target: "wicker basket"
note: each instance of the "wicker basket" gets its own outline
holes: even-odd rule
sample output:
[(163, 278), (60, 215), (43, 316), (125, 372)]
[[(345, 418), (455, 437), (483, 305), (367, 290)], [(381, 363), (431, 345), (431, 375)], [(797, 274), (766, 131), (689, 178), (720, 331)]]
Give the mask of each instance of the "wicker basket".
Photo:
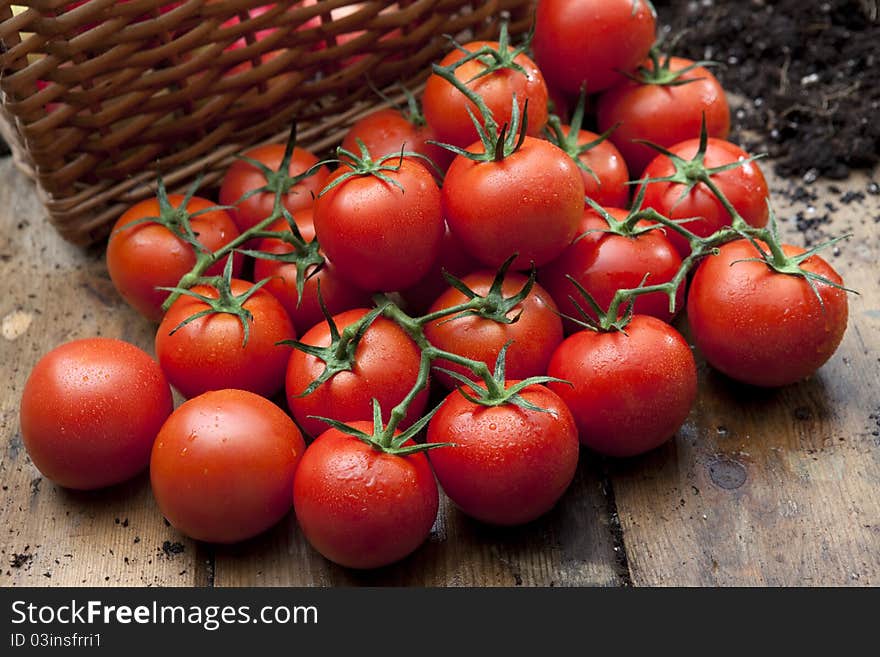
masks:
[(264, 0), (24, 0), (16, 3), (0, 0), (0, 130), (12, 149), (16, 162), (36, 183), (52, 223), (67, 240), (85, 245), (101, 239), (125, 207), (154, 193), (155, 174), (160, 170), (170, 188), (183, 189), (198, 173), (206, 173), (205, 186), (215, 185), (235, 154), (252, 145), (283, 139), (294, 116), (299, 122), (299, 143), (318, 152), (338, 142), (346, 128), (358, 117), (380, 104), (364, 80), (382, 88), (401, 81), (414, 88), (425, 79), (429, 64), (451, 47), (444, 35), (485, 38), (496, 34), (501, 11), (511, 13), (513, 34), (528, 28), (531, 0), (399, 0), (395, 2), (349, 2), (345, 0), (306, 0), (268, 3)]

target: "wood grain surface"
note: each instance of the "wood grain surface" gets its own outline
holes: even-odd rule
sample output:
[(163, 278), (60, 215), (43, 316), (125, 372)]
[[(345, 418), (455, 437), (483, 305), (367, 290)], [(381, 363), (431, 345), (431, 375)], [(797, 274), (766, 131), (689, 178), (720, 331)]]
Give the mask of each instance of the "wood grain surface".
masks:
[(27, 375), (41, 354), (66, 340), (95, 335), (123, 338), (151, 352), (155, 328), (126, 307), (111, 285), (100, 250), (84, 251), (63, 242), (48, 225), (34, 189), (7, 159), (0, 160), (0, 354), (3, 382), (0, 392), (0, 506), (3, 516), (0, 585), (55, 586), (59, 585), (266, 586), (305, 585), (577, 585), (871, 585), (880, 583), (880, 274), (880, 196), (869, 193), (870, 177), (862, 174), (834, 186), (817, 183), (800, 192), (792, 183), (770, 177), (783, 230), (796, 245), (849, 231), (854, 237), (826, 257), (861, 295), (850, 297), (850, 325), (839, 352), (813, 379), (772, 392), (736, 385), (700, 363), (700, 398), (686, 425), (670, 444), (644, 457), (622, 461), (604, 460), (584, 451), (576, 481), (553, 513), (527, 526), (503, 531), (466, 519), (445, 500), (429, 541), (411, 557), (390, 568), (361, 573), (336, 567), (309, 548), (291, 515), (272, 531), (241, 545), (221, 548), (194, 543), (167, 525), (152, 499), (147, 476), (99, 493), (70, 493), (41, 478), (22, 446), (18, 416), (19, 397)]

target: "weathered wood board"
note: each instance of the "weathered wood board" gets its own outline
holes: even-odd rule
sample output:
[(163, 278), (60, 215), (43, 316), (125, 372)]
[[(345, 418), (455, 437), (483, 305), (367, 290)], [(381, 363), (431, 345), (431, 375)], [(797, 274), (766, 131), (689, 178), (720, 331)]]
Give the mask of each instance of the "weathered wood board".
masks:
[(763, 391), (736, 385), (701, 364), (699, 400), (685, 427), (669, 445), (641, 458), (607, 463), (584, 451), (577, 480), (555, 511), (529, 526), (508, 530), (489, 528), (467, 519), (445, 501), (429, 542), (413, 556), (394, 566), (365, 574), (346, 570), (326, 562), (304, 542), (292, 515), (267, 534), (239, 546), (217, 548), (189, 541), (164, 522), (151, 496), (147, 476), (101, 493), (70, 493), (41, 478), (22, 448), (18, 416), (19, 397), (29, 371), (41, 354), (65, 340), (93, 335), (119, 336), (151, 352), (155, 328), (124, 305), (109, 282), (100, 250), (84, 252), (63, 242), (48, 225), (31, 184), (5, 159), (0, 161), (0, 318), (0, 358), (4, 380), (0, 395), (0, 503), (4, 533), (0, 546), (0, 585), (162, 585), (166, 586), (319, 585), (526, 585), (877, 584), (880, 580), (880, 297), (878, 282), (880, 195), (839, 199), (848, 190), (866, 193), (869, 177), (856, 174), (835, 192), (822, 183), (810, 187), (819, 198), (791, 201), (791, 184), (771, 177), (771, 186), (789, 193), (775, 196), (783, 229), (797, 245), (826, 234), (854, 233), (829, 260), (862, 296), (852, 297), (850, 326), (839, 353), (812, 380), (777, 391)]

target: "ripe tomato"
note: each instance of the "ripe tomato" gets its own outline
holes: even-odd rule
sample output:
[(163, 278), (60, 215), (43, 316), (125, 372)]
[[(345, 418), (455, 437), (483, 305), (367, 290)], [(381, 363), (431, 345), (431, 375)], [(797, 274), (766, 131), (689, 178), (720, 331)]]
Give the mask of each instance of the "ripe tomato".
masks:
[(656, 448), (670, 438), (685, 421), (696, 398), (697, 371), (690, 347), (675, 329), (654, 317), (635, 314), (624, 332), (599, 333), (587, 330), (576, 333), (565, 340), (554, 353), (548, 368), (548, 375), (568, 381), (571, 385), (553, 382), (547, 385), (561, 397), (573, 414), (579, 430), (581, 443), (604, 455), (619, 457), (634, 456)]
[(426, 141), (437, 139), (432, 128), (424, 123), (424, 119), (419, 118), (414, 120), (399, 110), (391, 108), (386, 108), (370, 113), (353, 124), (347, 133), (342, 143), (343, 148), (356, 154), (360, 152), (358, 139), (364, 143), (373, 157), (377, 157), (399, 153), (403, 150), (416, 152), (426, 156), (443, 172), (447, 169), (453, 157), (450, 151)]
[(61, 486), (76, 489), (95, 489), (125, 481), (147, 467), (154, 439), (173, 408), (170, 388), (158, 364), (144, 352), (133, 345), (115, 339), (92, 338), (72, 341), (53, 349), (39, 360), (25, 384), (20, 407), (22, 439), (32, 461), (44, 476)]
[[(711, 365), (737, 381), (764, 387), (787, 385), (808, 377), (830, 358), (840, 343), (846, 328), (848, 313), (847, 295), (844, 290), (816, 281), (814, 285), (822, 300), (822, 304), (803, 277), (776, 272), (764, 263), (742, 260), (759, 257), (759, 253), (748, 240), (739, 240), (720, 247), (718, 254), (705, 259), (697, 269), (690, 288), (687, 311), (696, 344)], [(803, 269), (842, 286), (842, 279), (829, 264), (816, 254), (801, 263)], [(804, 253), (800, 247), (782, 245), (783, 252), (791, 258)]]
[[(504, 345), (512, 340), (506, 359), (506, 376), (512, 379), (523, 379), (544, 374), (551, 355), (563, 338), (562, 323), (552, 298), (540, 285), (535, 284), (525, 299), (505, 315), (512, 320), (519, 313), (519, 320), (509, 324), (478, 316), (446, 317), (424, 325), (424, 333), (431, 344), (438, 348), (475, 360), (485, 362), (491, 369)], [(479, 296), (486, 296), (492, 286), (495, 272), (481, 271), (466, 276), (462, 281)], [(460, 290), (450, 287), (430, 307), (429, 314), (466, 302), (467, 298)], [(527, 282), (527, 277), (517, 273), (508, 273), (502, 285), (502, 295), (507, 298), (515, 296)], [(472, 380), (476, 380), (472, 372), (462, 366), (438, 358), (435, 365), (461, 374)], [(444, 373), (437, 372), (437, 379), (451, 390), (460, 384)]]
[[(769, 193), (767, 183), (757, 163), (747, 162), (749, 155), (737, 146), (724, 140), (709, 138), (703, 161), (705, 168), (719, 167), (738, 161), (746, 162), (741, 166), (713, 174), (711, 179), (746, 222), (755, 227), (764, 227), (768, 220), (767, 200)], [(731, 225), (731, 217), (718, 199), (704, 183), (697, 183), (685, 196), (686, 186), (680, 183), (668, 182), (655, 182), (645, 185), (644, 207), (654, 208), (661, 214), (673, 219), (696, 217), (701, 219), (683, 224), (685, 228), (701, 237), (706, 237), (724, 226)], [(667, 155), (660, 154), (650, 162), (644, 171), (642, 178), (660, 178), (675, 174), (674, 163)], [(700, 139), (691, 139), (672, 146), (669, 151), (689, 162), (698, 152)], [(667, 230), (667, 235), (683, 258), (690, 254), (690, 246), (684, 237), (672, 230)]]
[[(253, 319), (248, 321), (249, 329), (247, 343), (243, 346), (244, 332), (239, 316), (227, 313), (211, 314), (192, 321), (171, 334), (174, 329), (191, 316), (209, 309), (209, 305), (200, 299), (185, 295), (178, 298), (168, 310), (157, 331), (155, 345), (159, 363), (173, 386), (189, 399), (212, 389), (236, 388), (269, 397), (282, 387), (291, 347), (275, 343), (295, 338), (295, 331), (284, 308), (269, 292), (259, 289), (243, 303), (243, 308), (253, 314)], [(238, 296), (248, 291), (254, 284), (234, 278), (231, 283), (232, 294)], [(217, 288), (206, 285), (192, 287), (192, 292), (214, 299), (220, 297)]]
[[(665, 283), (673, 278), (681, 265), (681, 259), (663, 231), (658, 229), (632, 237), (606, 232), (608, 224), (596, 211), (587, 207), (578, 231), (583, 237), (570, 245), (562, 255), (539, 271), (539, 279), (564, 314), (579, 319), (580, 315), (570, 297), (574, 297), (582, 308), (595, 317), (588, 305), (582, 301), (576, 288), (566, 276), (571, 276), (586, 289), (602, 309), (608, 308), (617, 290), (638, 287), (647, 274), (646, 285)], [(651, 315), (667, 322), (672, 319), (667, 295), (659, 292), (637, 296), (634, 305), (634, 313)], [(620, 222), (627, 217), (628, 211), (616, 208), (604, 209)], [(678, 289), (676, 308), (680, 310), (684, 301), (684, 285)], [(568, 330), (578, 330), (573, 322), (565, 322)], [(650, 225), (648, 221), (641, 221), (639, 227)]]
[[(427, 459), (423, 453), (400, 456), (386, 453), (336, 429), (329, 429), (320, 435), (308, 448), (298, 470), (293, 489), (293, 501), (298, 522), (309, 543), (327, 559), (350, 568), (375, 568), (398, 561), (413, 552), (426, 540), (437, 517), (439, 497), (434, 477)], [(368, 433), (373, 429), (370, 422), (355, 422), (350, 426)]]
[[(444, 224), (440, 206), (440, 192), (432, 175), (422, 164), (408, 158), (388, 160), (387, 165), (398, 170), (383, 170), (382, 174), (401, 186), (388, 183), (371, 174), (356, 175), (325, 191), (317, 200), (314, 211), (314, 225), (320, 244), (340, 275), (353, 284), (367, 291), (391, 291), (408, 287), (416, 283), (429, 272), (437, 258), (444, 231)], [(348, 166), (343, 165), (328, 179), (328, 186), (352, 172)]]
[(446, 291), (449, 286), (442, 272), (446, 272), (460, 278), (480, 268), (479, 264), (464, 250), (459, 240), (447, 227), (440, 245), (440, 250), (437, 260), (431, 270), (417, 284), (400, 292), (406, 302), (408, 312), (418, 314), (426, 312), (435, 299), (441, 294)]
[(575, 96), (583, 84), (589, 94), (601, 91), (624, 79), (620, 72), (631, 72), (647, 55), (655, 40), (656, 28), (656, 16), (650, 3), (639, 0), (539, 0), (535, 18), (535, 34), (533, 44), (536, 59), (549, 84)]
[[(498, 267), (515, 253), (519, 254), (511, 267), (524, 270), (532, 264), (539, 267), (561, 254), (573, 239), (584, 207), (584, 184), (578, 167), (561, 149), (543, 140), (526, 137), (520, 148), (500, 161), (478, 162), (457, 155), (448, 170), (442, 190), (443, 210), (450, 228), (468, 252), (485, 265)], [(470, 151), (479, 152), (483, 145), (472, 144)]]
[[(528, 56), (522, 53), (512, 60), (526, 70), (526, 74), (512, 69), (504, 68), (474, 79), (488, 67), (478, 58), (462, 64), (455, 72), (455, 76), (483, 99), (499, 127), (510, 123), (514, 94), (521, 113), (528, 101), (528, 135), (538, 136), (547, 120), (548, 89), (540, 70)], [(425, 118), (439, 141), (465, 148), (479, 139), (476, 129), (468, 113), (468, 107), (476, 118), (481, 119), (480, 110), (463, 94), (451, 84), (435, 73), (431, 75), (426, 83), (423, 100)], [(462, 50), (454, 49), (441, 60), (440, 67), (447, 67), (462, 59), (466, 55)], [(465, 51), (474, 52), (485, 46), (498, 49), (500, 43), (493, 41), (476, 41), (463, 45)]]
[[(365, 332), (355, 351), (353, 369), (339, 372), (308, 395), (300, 396), (324, 371), (325, 363), (315, 356), (296, 350), (291, 354), (286, 375), (286, 389), (288, 405), (299, 426), (311, 436), (319, 436), (326, 428), (326, 423), (308, 416), (320, 416), (348, 422), (372, 418), (372, 398), (379, 401), (387, 419), (391, 409), (404, 399), (417, 380), (421, 356), (419, 349), (403, 329), (388, 319), (379, 316)], [(329, 327), (326, 321), (310, 329), (301, 339), (305, 345), (328, 346), (332, 342)], [(332, 317), (340, 332), (368, 313), (367, 309), (354, 309)], [(427, 389), (417, 396), (402, 426), (404, 428), (419, 418), (427, 401)]]
[[(265, 191), (254, 195), (241, 202), (238, 201), (247, 193), (267, 185), (269, 181), (263, 172), (251, 164), (243, 160), (236, 160), (227, 171), (222, 181), (219, 193), (220, 203), (231, 207), (230, 212), (239, 229), (243, 232), (271, 215), (274, 203), (275, 193), (271, 191)], [(282, 203), (293, 216), (297, 216), (298, 212), (313, 205), (315, 197), (323, 187), (329, 175), (329, 170), (322, 166), (316, 173), (290, 188), (283, 197)], [(253, 148), (243, 154), (247, 157), (262, 163), (272, 171), (277, 171), (282, 161), (285, 149), (284, 144), (270, 144)], [(318, 158), (308, 151), (298, 147), (294, 149), (288, 170), (290, 177), (302, 174), (318, 162)]]
[(532, 521), (550, 510), (570, 485), (577, 467), (579, 448), (575, 419), (560, 397), (542, 385), (532, 385), (519, 393), (522, 398), (547, 412), (524, 409), (511, 403), (489, 407), (470, 402), (457, 390), (450, 393), (429, 424), (427, 438), (428, 443), (452, 442), (455, 446), (437, 448), (429, 451), (429, 458), (442, 488), (453, 502), (467, 515), (488, 523), (503, 525), (517, 525)]
[[(658, 153), (648, 146), (631, 141), (637, 139), (646, 140), (667, 148), (683, 141), (699, 137), (702, 118), (705, 113), (708, 135), (725, 140), (730, 130), (730, 115), (726, 96), (719, 82), (709, 70), (701, 66), (681, 74), (678, 80), (690, 80), (685, 84), (667, 85), (627, 80), (609, 89), (600, 96), (597, 108), (597, 118), (600, 131), (604, 131), (619, 123), (610, 138), (623, 155), (629, 170), (634, 174), (643, 171), (646, 166)], [(691, 60), (673, 57), (669, 63), (669, 70), (674, 73), (694, 64)], [(650, 58), (642, 64), (649, 71), (656, 70)]]
[(290, 492), (294, 483), (294, 476), (306, 447), (299, 430), (283, 411), (263, 397), (241, 390), (218, 390), (203, 394), (182, 404), (162, 427), (153, 447), (150, 469), (153, 494), (162, 513), (174, 527), (191, 538), (214, 543), (233, 543), (255, 536), (277, 523), (291, 508)]
[[(300, 303), (297, 291), (297, 266), (293, 263), (257, 258), (254, 262), (254, 279), (258, 281), (270, 278), (265, 287), (284, 307), (293, 323), (297, 333), (301, 334), (325, 319), (318, 298), (319, 284), (322, 299), (331, 315), (370, 304), (370, 295), (340, 277), (332, 263), (326, 260), (317, 273), (313, 273), (313, 268), (306, 272), (307, 277), (303, 289), (303, 297)], [(256, 245), (259, 251), (276, 254), (292, 253), (294, 248), (291, 244), (275, 238), (264, 238)], [(303, 238), (307, 241), (314, 239), (314, 228), (312, 222), (312, 208), (297, 213), (296, 222)], [(268, 230), (279, 231), (287, 228), (286, 220), (282, 219), (269, 226)]]
[[(197, 263), (192, 246), (159, 223), (147, 222), (127, 227), (132, 222), (161, 215), (159, 203), (155, 198), (137, 203), (124, 213), (115, 224), (107, 246), (107, 266), (112, 282), (125, 301), (149, 320), (157, 322), (163, 317), (161, 306), (169, 293), (155, 288), (176, 286), (181, 278)], [(190, 223), (199, 243), (213, 252), (238, 237), (240, 233), (229, 214), (221, 208), (191, 218)], [(186, 209), (191, 214), (213, 207), (215, 203), (195, 196), (189, 202)], [(170, 193), (168, 199), (172, 207), (179, 208), (184, 196)], [(206, 275), (219, 275), (225, 263), (219, 262), (207, 270)], [(236, 276), (241, 272), (243, 258), (236, 254), (233, 271)]]
[[(584, 182), (585, 195), (600, 205), (611, 207), (626, 207), (629, 203), (629, 174), (623, 157), (618, 149), (609, 139), (605, 139), (588, 150), (580, 154), (579, 158), (593, 173), (579, 168)], [(583, 145), (599, 139), (599, 134), (585, 130), (580, 130), (577, 143)]]

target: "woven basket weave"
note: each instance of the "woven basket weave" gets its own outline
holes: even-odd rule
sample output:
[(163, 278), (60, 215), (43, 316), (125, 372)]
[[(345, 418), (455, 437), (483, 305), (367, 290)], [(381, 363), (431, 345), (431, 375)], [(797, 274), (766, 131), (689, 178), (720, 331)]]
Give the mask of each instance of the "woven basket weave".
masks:
[(489, 38), (497, 34), (500, 12), (510, 12), (512, 34), (528, 29), (531, 0), (399, 0), (395, 2), (350, 2), (343, 0), (308, 0), (268, 3), (264, 0), (79, 0), (25, 0), (15, 3), (0, 0), (0, 129), (18, 165), (35, 181), (52, 223), (66, 239), (82, 245), (98, 241), (127, 206), (154, 193), (154, 181), (159, 170), (170, 188), (182, 189), (200, 173), (206, 173), (204, 186), (215, 185), (235, 154), (254, 144), (283, 140), (294, 116), (299, 124), (299, 145), (319, 151), (339, 142), (347, 126), (380, 103), (365, 81), (390, 92), (397, 81), (416, 89), (426, 76), (430, 64), (451, 47), (445, 36)]

